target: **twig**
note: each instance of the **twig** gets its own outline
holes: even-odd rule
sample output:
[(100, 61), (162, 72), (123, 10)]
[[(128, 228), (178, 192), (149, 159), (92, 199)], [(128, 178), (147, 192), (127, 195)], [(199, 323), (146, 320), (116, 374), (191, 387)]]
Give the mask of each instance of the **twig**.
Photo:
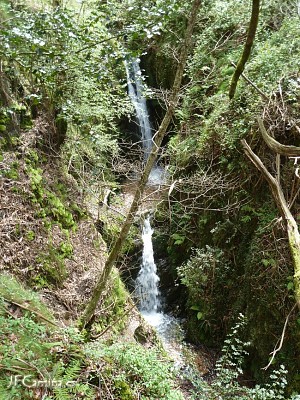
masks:
[(55, 326), (59, 328), (61, 328), (59, 325), (52, 321), (48, 319), (38, 312), (30, 308), (13, 301), (8, 299), (3, 296), (0, 296), (2, 298), (7, 302), (17, 306), (25, 310), (37, 315), (38, 317)]
[(277, 180), (280, 185), (280, 178), (281, 174), (280, 173), (280, 169), (281, 163), (280, 154), (276, 154), (276, 164), (277, 176)]
[(124, 36), (124, 34), (122, 33), (105, 39), (104, 39), (98, 42), (94, 42), (74, 52), (74, 54), (78, 54), (83, 51), (91, 48), (95, 48), (98, 45), (106, 42), (113, 39), (117, 39)]
[(18, 366), (13, 365), (12, 367), (8, 367), (3, 364), (0, 364), (0, 370), (3, 369), (11, 372), (15, 372), (16, 368), (18, 370), (24, 371), (28, 371), (28, 368), (25, 368)]
[(107, 392), (111, 398), (113, 400), (114, 400), (114, 399), (109, 389), (103, 376), (100, 371), (101, 370), (98, 370), (100, 377), (101, 377)]
[(43, 380), (45, 380), (45, 378), (43, 374), (36, 366), (21, 359), (17, 358), (16, 359), (16, 360), (26, 365), (32, 369), (36, 370), (41, 377), (42, 375)]
[(300, 187), (299, 187), (293, 199), (289, 205), (290, 210), (291, 209), (295, 202), (298, 196), (300, 191)]
[(263, 370), (267, 370), (270, 366), (272, 363), (274, 359), (276, 354), (281, 350), (283, 343), (287, 326), (289, 318), (296, 307), (297, 305), (297, 303), (295, 303), (291, 310), (286, 318), (282, 333), (280, 343), (278, 347), (275, 346), (274, 350), (269, 354), (272, 354), (271, 360), (269, 362), (267, 366), (262, 368)]

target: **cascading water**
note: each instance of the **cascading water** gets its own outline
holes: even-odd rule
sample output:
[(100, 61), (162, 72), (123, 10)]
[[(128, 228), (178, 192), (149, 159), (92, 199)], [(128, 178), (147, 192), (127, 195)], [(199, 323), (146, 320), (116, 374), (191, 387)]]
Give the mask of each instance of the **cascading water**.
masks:
[[(173, 317), (163, 313), (160, 309), (159, 294), (159, 279), (153, 253), (152, 236), (153, 231), (151, 225), (149, 215), (144, 221), (142, 236), (143, 242), (143, 250), (142, 265), (135, 283), (135, 291), (138, 299), (140, 311), (149, 324), (155, 327), (168, 351), (179, 364), (183, 364), (181, 353), (177, 350), (178, 343), (182, 341), (183, 333), (178, 321)], [(128, 92), (135, 109), (141, 135), (141, 139), (144, 151), (144, 159), (146, 162), (153, 146), (151, 123), (150, 124), (146, 101), (143, 95), (145, 89), (139, 64), (139, 60), (131, 60), (125, 62), (128, 86)], [(161, 185), (164, 181), (165, 177), (165, 173), (164, 169), (156, 165), (152, 170), (147, 184), (156, 185)]]
[(139, 65), (139, 59), (133, 60), (134, 59), (125, 62), (126, 70), (127, 74), (128, 92), (135, 109), (141, 135), (142, 143), (144, 149), (145, 155), (144, 153), (145, 160), (147, 159), (151, 150), (152, 146), (152, 132), (150, 124), (146, 101), (145, 97), (143, 95), (145, 88), (143, 83), (141, 71)]
[[(144, 152), (144, 161), (147, 161), (153, 145), (151, 124), (150, 123), (146, 100), (144, 96), (145, 88), (139, 63), (139, 59), (131, 59), (125, 62), (125, 66), (127, 75), (128, 93), (136, 112), (136, 116), (141, 136), (141, 139)], [(164, 169), (155, 164), (151, 171), (148, 182), (149, 184), (158, 185), (163, 183), (165, 175)]]
[(136, 292), (139, 302), (139, 307), (142, 314), (148, 315), (157, 313), (159, 306), (159, 298), (158, 300), (159, 293), (158, 286), (159, 278), (157, 274), (157, 270), (154, 258), (152, 242), (152, 235), (153, 231), (151, 227), (150, 220), (150, 215), (145, 219), (142, 236), (143, 242), (143, 246), (142, 265), (140, 271), (136, 280)]
[(155, 327), (169, 353), (177, 362), (179, 366), (183, 365), (184, 363), (181, 353), (178, 349), (178, 343), (181, 343), (183, 339), (183, 332), (177, 320), (173, 317), (160, 311), (159, 292), (159, 279), (155, 262), (152, 241), (153, 230), (150, 223), (150, 215), (144, 221), (143, 231), (142, 233), (143, 245), (142, 264), (136, 282), (136, 295), (138, 299), (140, 312), (148, 323), (154, 327)]

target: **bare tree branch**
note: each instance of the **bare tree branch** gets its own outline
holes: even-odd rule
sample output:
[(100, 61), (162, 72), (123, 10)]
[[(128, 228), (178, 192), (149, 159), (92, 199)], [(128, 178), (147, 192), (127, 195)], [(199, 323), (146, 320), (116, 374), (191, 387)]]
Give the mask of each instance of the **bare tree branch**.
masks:
[(283, 219), (286, 223), (289, 245), (292, 258), (294, 266), (294, 277), (295, 297), (297, 304), (300, 310), (300, 236), (297, 224), (289, 208), (281, 187), (279, 182), (271, 175), (261, 160), (252, 150), (244, 138), (241, 142), (244, 149), (245, 153), (250, 160), (262, 174), (269, 184), (276, 204), (280, 212)]
[(266, 370), (272, 365), (272, 364), (275, 357), (278, 351), (279, 352), (281, 350), (283, 343), (287, 326), (289, 318), (297, 305), (297, 303), (295, 303), (288, 315), (287, 315), (283, 329), (279, 345), (276, 349), (276, 345), (272, 353), (269, 353), (273, 355), (272, 356), (267, 366), (266, 366), (261, 369)]

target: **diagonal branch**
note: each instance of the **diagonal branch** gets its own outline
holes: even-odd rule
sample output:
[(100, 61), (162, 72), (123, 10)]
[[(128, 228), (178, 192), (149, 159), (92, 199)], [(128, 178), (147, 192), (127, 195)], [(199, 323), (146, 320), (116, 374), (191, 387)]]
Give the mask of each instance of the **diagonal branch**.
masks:
[(279, 352), (281, 350), (283, 343), (288, 322), (291, 315), (297, 305), (297, 303), (295, 303), (288, 315), (287, 315), (283, 329), (280, 341), (279, 346), (274, 349), (272, 353), (269, 353), (272, 355), (268, 365), (262, 368), (263, 370), (267, 370), (272, 364), (275, 357), (278, 351)]
[(260, 0), (252, 0), (252, 10), (251, 17), (249, 25), (248, 33), (246, 41), (242, 55), (237, 65), (234, 73), (232, 79), (229, 92), (229, 98), (231, 99), (234, 97), (238, 81), (240, 77), (244, 70), (246, 63), (250, 56), (258, 24), (259, 16), (260, 4)]

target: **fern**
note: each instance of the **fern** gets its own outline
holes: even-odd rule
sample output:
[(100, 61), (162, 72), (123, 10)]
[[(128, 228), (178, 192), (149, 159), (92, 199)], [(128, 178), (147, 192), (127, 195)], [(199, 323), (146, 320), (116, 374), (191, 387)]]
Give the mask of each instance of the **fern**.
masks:
[(57, 400), (69, 400), (71, 399), (70, 394), (69, 388), (58, 388), (54, 390), (54, 399)]
[(68, 387), (55, 388), (53, 391), (55, 400), (72, 400), (77, 397), (73, 396), (76, 395), (80, 395), (80, 398), (84, 398), (86, 400), (94, 400), (95, 398), (95, 393), (94, 389), (87, 384), (83, 383), (76, 383), (74, 386)]
[(85, 383), (79, 381), (81, 373), (81, 364), (80, 360), (72, 360), (68, 366), (66, 367), (59, 363), (55, 371), (55, 376), (52, 380), (62, 381), (62, 387), (57, 387), (53, 388), (53, 391), (55, 400), (70, 400), (74, 399), (74, 395), (79, 394), (82, 396), (84, 395), (84, 399), (88, 400), (92, 400), (95, 398), (95, 394), (94, 390)]

